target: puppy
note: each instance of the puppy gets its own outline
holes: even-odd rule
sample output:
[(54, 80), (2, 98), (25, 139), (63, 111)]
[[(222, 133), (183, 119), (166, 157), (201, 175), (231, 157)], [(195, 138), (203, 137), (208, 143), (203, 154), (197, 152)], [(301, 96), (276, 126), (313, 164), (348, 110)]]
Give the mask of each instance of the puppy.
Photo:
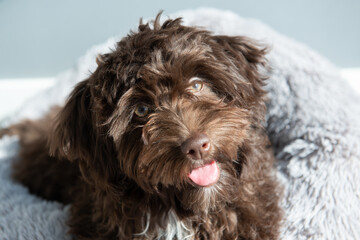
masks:
[(274, 176), (274, 158), (263, 125), (265, 109), (264, 77), (258, 72), (266, 63), (264, 56), (267, 51), (246, 37), (216, 36), (205, 30), (183, 26), (180, 19), (168, 20), (160, 24), (160, 13), (151, 24), (140, 24), (137, 32), (132, 32), (118, 43), (114, 51), (97, 57), (98, 67), (90, 77), (76, 85), (64, 107), (55, 107), (41, 120), (22, 122), (2, 131), (2, 134), (16, 134), (20, 136), (20, 160), (14, 166), (14, 178), (27, 186), (31, 192), (50, 200), (54, 200), (71, 205), (69, 224), (71, 233), (79, 239), (278, 239), (281, 216), (279, 205), (280, 189)]

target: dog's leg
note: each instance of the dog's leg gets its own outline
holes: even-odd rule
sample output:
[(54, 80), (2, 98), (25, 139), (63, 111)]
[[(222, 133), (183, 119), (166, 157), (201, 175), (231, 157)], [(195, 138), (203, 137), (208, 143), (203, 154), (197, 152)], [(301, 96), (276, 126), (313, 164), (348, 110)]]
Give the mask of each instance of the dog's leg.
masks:
[(40, 196), (49, 200), (56, 200), (61, 202), (68, 203), (71, 201), (71, 191), (78, 181), (79, 171), (76, 163), (72, 163), (64, 159), (58, 159), (49, 155), (48, 142), (48, 136), (54, 112), (54, 111), (40, 120), (33, 121), (27, 120), (9, 127), (0, 131), (0, 137), (4, 135), (17, 135), (19, 138), (19, 143), (20, 147), (19, 152), (19, 159), (14, 161), (13, 176), (15, 180), (27, 186), (30, 192)]

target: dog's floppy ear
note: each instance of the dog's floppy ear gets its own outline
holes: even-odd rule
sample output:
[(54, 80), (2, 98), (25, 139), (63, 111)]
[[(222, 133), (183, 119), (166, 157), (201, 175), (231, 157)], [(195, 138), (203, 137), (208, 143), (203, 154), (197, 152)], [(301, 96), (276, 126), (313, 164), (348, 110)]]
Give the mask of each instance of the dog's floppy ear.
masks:
[(265, 79), (266, 79), (260, 71), (260, 68), (263, 68), (267, 65), (265, 56), (267, 52), (267, 48), (258, 44), (255, 40), (241, 36), (229, 36), (217, 35), (212, 38), (216, 43), (215, 50), (217, 53), (219, 60), (227, 65), (228, 71), (232, 76), (231, 81), (235, 84), (236, 87), (234, 95), (238, 95), (236, 98), (244, 103), (248, 103), (252, 102), (256, 99), (260, 99), (264, 94), (263, 88)]
[(87, 158), (90, 153), (89, 153), (88, 149), (92, 142), (94, 137), (92, 125), (91, 106), (91, 92), (88, 83), (88, 79), (79, 83), (74, 89), (68, 98), (65, 105), (57, 115), (53, 123), (53, 128), (49, 140), (50, 154), (55, 155), (62, 158), (66, 158), (70, 160), (81, 158)]
[(259, 64), (264, 66), (266, 63), (265, 55), (267, 54), (268, 50), (265, 46), (260, 45), (256, 40), (247, 37), (241, 36), (233, 36), (217, 35), (212, 37), (223, 49), (227, 55), (237, 61), (233, 62), (239, 66), (243, 66), (246, 64), (252, 69), (245, 69), (242, 67), (239, 70), (246, 74), (243, 75), (248, 76), (249, 72), (243, 72), (244, 70), (246, 71), (257, 70)]

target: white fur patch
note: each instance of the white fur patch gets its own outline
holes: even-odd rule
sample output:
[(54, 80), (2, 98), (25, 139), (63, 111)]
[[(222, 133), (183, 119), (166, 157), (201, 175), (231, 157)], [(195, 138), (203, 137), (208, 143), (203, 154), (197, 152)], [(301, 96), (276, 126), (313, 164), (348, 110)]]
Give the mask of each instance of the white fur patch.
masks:
[[(190, 229), (186, 226), (184, 222), (179, 219), (174, 211), (171, 210), (168, 215), (168, 222), (166, 226), (166, 228), (163, 228), (157, 227), (156, 234), (157, 235), (156, 239), (161, 240), (175, 240), (173, 239), (182, 240), (191, 239), (195, 235), (194, 234), (191, 229)], [(150, 215), (148, 215), (146, 221), (143, 232), (134, 235), (139, 236), (148, 236), (148, 231), (150, 223), (149, 224), (150, 219)]]

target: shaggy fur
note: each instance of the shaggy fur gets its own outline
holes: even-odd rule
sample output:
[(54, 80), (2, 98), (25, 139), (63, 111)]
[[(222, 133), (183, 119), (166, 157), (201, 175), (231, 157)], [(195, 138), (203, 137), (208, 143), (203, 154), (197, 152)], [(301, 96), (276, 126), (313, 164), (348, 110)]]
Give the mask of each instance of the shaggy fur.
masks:
[[(81, 239), (277, 239), (281, 215), (278, 205), (280, 190), (274, 178), (274, 159), (268, 139), (262, 126), (265, 110), (263, 85), (265, 80), (258, 71), (259, 66), (265, 64), (264, 56), (265, 51), (248, 38), (242, 37), (216, 36), (204, 30), (182, 26), (180, 19), (169, 20), (160, 26), (158, 15), (152, 26), (140, 24), (138, 33), (131, 33), (119, 42), (115, 50), (98, 58), (98, 68), (89, 78), (76, 86), (64, 107), (56, 107), (43, 119), (36, 121), (25, 121), (2, 132), (20, 135), (21, 159), (15, 166), (14, 177), (29, 187), (30, 191), (45, 198), (71, 204), (71, 213), (69, 224), (72, 234)], [(188, 177), (192, 169), (205, 165), (215, 159), (220, 171), (220, 178), (213, 186), (202, 187), (195, 184)], [(184, 150), (184, 144), (205, 134), (211, 146), (205, 155), (194, 157)]]

